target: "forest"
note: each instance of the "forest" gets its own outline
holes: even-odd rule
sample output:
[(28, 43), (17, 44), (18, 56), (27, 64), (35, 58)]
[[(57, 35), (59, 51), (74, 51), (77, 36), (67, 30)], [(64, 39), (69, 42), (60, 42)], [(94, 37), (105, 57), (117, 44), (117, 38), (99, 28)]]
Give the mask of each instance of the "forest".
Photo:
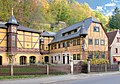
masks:
[(96, 10), (92, 10), (87, 3), (82, 4), (77, 2), (76, 0), (0, 0), (0, 21), (2, 21), (7, 22), (7, 21), (11, 15), (11, 10), (13, 7), (14, 11), (14, 15), (17, 20), (19, 24), (27, 27), (42, 31), (48, 31), (57, 32), (58, 30), (67, 26), (69, 26), (82, 20), (89, 17), (93, 17), (97, 19), (97, 20), (101, 22), (106, 30), (106, 31), (110, 31), (114, 29), (119, 29), (120, 27), (120, 9), (116, 7), (116, 8), (114, 11), (112, 16), (105, 16), (100, 12)]

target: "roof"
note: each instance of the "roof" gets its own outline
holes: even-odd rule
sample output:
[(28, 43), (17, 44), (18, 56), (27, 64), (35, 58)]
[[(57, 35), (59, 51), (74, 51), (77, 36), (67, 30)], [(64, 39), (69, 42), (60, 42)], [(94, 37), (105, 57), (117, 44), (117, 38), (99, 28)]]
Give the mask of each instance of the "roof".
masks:
[[(40, 31), (32, 29), (33, 28), (28, 28), (24, 26), (19, 25), (18, 28), (18, 30), (30, 32), (41, 33)], [(5, 24), (8, 22), (0, 22), (0, 27), (8, 29), (7, 28), (7, 26)]]
[[(91, 17), (89, 18), (88, 18), (82, 21), (67, 27), (63, 29), (59, 30), (55, 36), (55, 37), (52, 41), (51, 43), (59, 42), (60, 41), (69, 39), (77, 37), (81, 36), (80, 35), (80, 30), (78, 29), (80, 28), (81, 30), (81, 28), (84, 23), (84, 27), (87, 31), (89, 27), (92, 22), (100, 23), (97, 21), (97, 20), (92, 17)], [(62, 36), (62, 34), (73, 30), (76, 29), (78, 30), (76, 33), (68, 35), (69, 36)]]
[(111, 31), (113, 32), (109, 32), (107, 33), (108, 39), (108, 45), (110, 46), (112, 43), (117, 33), (117, 31)]
[(28, 28), (24, 26), (18, 26), (18, 30), (31, 32), (40, 33), (42, 33), (40, 31), (32, 29), (33, 28)]
[(7, 23), (5, 24), (6, 26), (10, 24), (19, 25), (17, 21), (13, 15), (9, 18), (9, 19)]
[(48, 36), (53, 37), (57, 34), (54, 32), (43, 32), (39, 35), (44, 36)]

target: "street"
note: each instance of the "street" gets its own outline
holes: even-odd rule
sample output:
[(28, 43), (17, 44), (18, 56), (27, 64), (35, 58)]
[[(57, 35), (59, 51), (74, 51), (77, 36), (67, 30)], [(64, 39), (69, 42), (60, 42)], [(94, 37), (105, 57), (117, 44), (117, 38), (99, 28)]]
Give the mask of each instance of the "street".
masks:
[(55, 76), (51, 76), (39, 78), (33, 78), (21, 79), (5, 80), (0, 80), (0, 84), (120, 84), (120, 72), (109, 72), (111, 73), (106, 73), (90, 74), (85, 74), (71, 75), (67, 75)]
[(120, 84), (120, 75), (108, 75), (106, 76), (102, 76), (89, 78), (83, 79), (74, 80), (61, 82), (53, 83), (49, 83), (52, 84)]

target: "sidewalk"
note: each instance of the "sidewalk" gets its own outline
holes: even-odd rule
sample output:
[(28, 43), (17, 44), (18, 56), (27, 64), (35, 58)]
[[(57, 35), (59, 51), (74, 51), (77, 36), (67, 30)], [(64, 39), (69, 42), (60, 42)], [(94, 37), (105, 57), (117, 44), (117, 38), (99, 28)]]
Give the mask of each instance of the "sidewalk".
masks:
[(55, 82), (65, 81), (70, 80), (83, 79), (91, 77), (95, 77), (109, 75), (120, 74), (120, 72), (105, 72), (103, 73), (96, 73), (84, 74), (70, 75), (72, 74), (65, 75), (55, 76), (51, 76), (40, 78), (27, 79), (23, 79), (11, 80), (4, 80), (0, 81), (0, 84), (45, 84)]

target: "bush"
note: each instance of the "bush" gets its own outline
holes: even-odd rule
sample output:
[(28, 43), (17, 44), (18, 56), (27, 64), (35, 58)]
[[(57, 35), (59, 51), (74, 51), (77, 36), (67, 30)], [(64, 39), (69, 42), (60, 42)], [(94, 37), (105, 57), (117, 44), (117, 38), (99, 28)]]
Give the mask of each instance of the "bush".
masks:
[[(109, 64), (109, 61), (105, 59), (101, 58), (97, 59), (92, 59), (90, 60), (90, 64)], [(87, 64), (87, 60), (85, 60), (84, 63)]]

